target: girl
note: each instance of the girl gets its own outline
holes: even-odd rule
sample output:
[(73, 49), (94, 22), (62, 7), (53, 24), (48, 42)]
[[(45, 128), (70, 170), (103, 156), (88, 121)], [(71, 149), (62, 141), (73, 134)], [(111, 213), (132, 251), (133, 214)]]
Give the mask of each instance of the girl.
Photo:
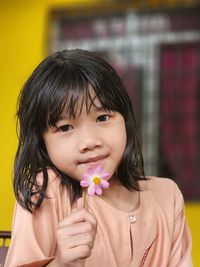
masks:
[[(183, 197), (173, 180), (152, 177), (144, 178), (142, 158), (137, 137), (135, 121), (130, 100), (121, 80), (111, 66), (90, 52), (82, 50), (66, 50), (54, 54), (46, 58), (35, 70), (24, 86), (19, 99), (18, 119), (20, 124), (19, 143), (15, 161), (14, 189), (18, 204), (15, 208), (11, 242), (5, 266), (9, 267), (24, 266), (34, 267), (39, 266), (70, 267), (74, 266), (97, 267), (140, 267), (144, 266), (159, 267), (188, 267), (192, 266), (190, 253), (191, 249), (191, 237), (185, 218)], [(80, 182), (84, 173), (90, 175), (91, 170), (96, 170), (97, 174), (104, 172), (109, 173), (108, 181), (110, 185), (109, 189), (104, 189), (102, 196), (98, 181), (93, 178), (91, 190), (97, 190), (98, 194), (87, 198), (87, 207), (83, 208), (82, 190)]]

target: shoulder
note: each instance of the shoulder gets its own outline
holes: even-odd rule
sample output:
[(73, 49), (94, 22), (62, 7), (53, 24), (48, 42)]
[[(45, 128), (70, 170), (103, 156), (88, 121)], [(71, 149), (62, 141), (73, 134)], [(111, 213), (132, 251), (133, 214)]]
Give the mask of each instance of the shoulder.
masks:
[[(46, 196), (52, 198), (50, 197), (55, 197), (57, 194), (62, 188), (60, 177), (56, 172), (51, 169), (48, 169), (47, 172), (48, 177), (47, 184), (46, 192)], [(43, 185), (44, 179), (45, 179), (44, 176), (43, 172), (39, 172), (37, 175), (36, 180), (39, 187)]]
[(141, 189), (151, 191), (154, 197), (161, 207), (165, 209), (174, 210), (175, 213), (179, 213), (183, 209), (184, 205), (184, 201), (183, 196), (179, 188), (175, 182), (171, 179), (167, 178), (148, 176), (146, 181), (142, 181), (141, 185)]
[[(51, 169), (47, 170), (48, 177), (47, 186), (44, 199), (40, 208), (40, 210), (43, 209), (47, 208), (49, 206), (53, 206), (56, 211), (57, 214), (58, 212), (58, 217), (61, 219), (69, 213), (70, 213), (71, 209), (71, 204), (69, 191), (67, 187), (67, 186), (62, 184), (61, 181), (59, 174), (58, 174)], [(42, 172), (39, 172), (37, 176), (37, 183), (40, 187), (41, 186), (44, 180), (44, 176)]]
[(148, 176), (147, 179), (143, 184), (149, 189), (159, 193), (163, 193), (175, 190), (176, 189), (178, 189), (176, 183), (171, 179), (162, 177)]
[(156, 194), (164, 195), (170, 193), (181, 193), (180, 190), (177, 185), (172, 179), (161, 177), (148, 176), (147, 179), (148, 180), (143, 181), (142, 186), (143, 187), (151, 190)]

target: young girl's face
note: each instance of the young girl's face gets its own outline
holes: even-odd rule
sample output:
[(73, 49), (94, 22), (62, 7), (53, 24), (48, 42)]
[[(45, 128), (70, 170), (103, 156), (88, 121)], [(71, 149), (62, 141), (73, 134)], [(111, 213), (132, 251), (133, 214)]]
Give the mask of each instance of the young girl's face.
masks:
[[(126, 145), (126, 132), (124, 119), (121, 113), (105, 111), (97, 98), (96, 98), (88, 113), (86, 105), (83, 105), (81, 112), (74, 118), (70, 118), (67, 116), (66, 107), (64, 109), (54, 128), (48, 128), (44, 135), (44, 140), (47, 150), (49, 156), (54, 165), (62, 172), (79, 181), (82, 179), (82, 175), (89, 167), (93, 167), (99, 165), (103, 165), (105, 170), (110, 173), (110, 177), (112, 177), (116, 170), (122, 158)], [(78, 106), (77, 110), (81, 109), (81, 102)]]

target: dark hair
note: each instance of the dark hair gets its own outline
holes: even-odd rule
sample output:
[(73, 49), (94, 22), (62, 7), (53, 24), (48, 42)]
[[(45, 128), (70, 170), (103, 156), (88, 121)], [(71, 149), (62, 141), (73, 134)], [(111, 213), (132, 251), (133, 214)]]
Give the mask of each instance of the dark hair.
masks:
[[(20, 127), (19, 132), (19, 142), (15, 160), (14, 177), (14, 190), (17, 200), (21, 206), (31, 212), (36, 209), (39, 208), (45, 196), (45, 192), (48, 184), (48, 168), (53, 169), (60, 178), (63, 184), (68, 188), (72, 202), (80, 195), (82, 190), (78, 182), (60, 171), (51, 161), (48, 155), (43, 139), (43, 135), (48, 128), (55, 125), (66, 104), (69, 116), (75, 116), (78, 101), (82, 95), (82, 105), (86, 103), (87, 108), (91, 109), (87, 104), (90, 100), (90, 106), (94, 104), (88, 88), (89, 83), (93, 87), (96, 95), (104, 109), (119, 112), (124, 117), (127, 135), (127, 142), (125, 151), (123, 158), (117, 171), (117, 178), (126, 188), (139, 190), (138, 180), (145, 179), (143, 168), (143, 160), (136, 129), (136, 123), (133, 112), (131, 102), (121, 80), (112, 67), (102, 59), (98, 57), (92, 52), (77, 49), (75, 50), (65, 50), (61, 52), (57, 52), (43, 60), (34, 71), (23, 87), (18, 100), (18, 108), (17, 115)], [(43, 183), (39, 185), (36, 178), (38, 172), (43, 172)], [(38, 196), (33, 202), (33, 194)]]

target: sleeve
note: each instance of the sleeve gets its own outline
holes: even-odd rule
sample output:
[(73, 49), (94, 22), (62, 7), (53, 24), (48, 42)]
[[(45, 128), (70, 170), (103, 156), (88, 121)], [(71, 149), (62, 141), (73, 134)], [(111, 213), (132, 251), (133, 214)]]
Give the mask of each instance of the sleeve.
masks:
[(47, 193), (48, 197), (44, 199), (41, 206), (38, 211), (32, 214), (24, 209), (18, 204), (16, 204), (14, 213), (12, 235), (11, 243), (8, 252), (6, 260), (5, 267), (40, 267), (47, 266), (55, 258), (56, 250), (56, 236), (58, 223), (59, 219), (58, 210), (58, 203), (57, 198), (55, 195), (55, 188), (51, 191), (51, 187), (56, 187), (55, 182), (51, 182), (51, 186), (48, 185)]
[(175, 211), (174, 228), (172, 244), (172, 247), (170, 255), (169, 263), (168, 267), (191, 267), (193, 266), (192, 262), (191, 253), (192, 241), (190, 231), (187, 223), (186, 220), (184, 208), (184, 200), (182, 194), (178, 188), (176, 184), (174, 184), (175, 194)]

